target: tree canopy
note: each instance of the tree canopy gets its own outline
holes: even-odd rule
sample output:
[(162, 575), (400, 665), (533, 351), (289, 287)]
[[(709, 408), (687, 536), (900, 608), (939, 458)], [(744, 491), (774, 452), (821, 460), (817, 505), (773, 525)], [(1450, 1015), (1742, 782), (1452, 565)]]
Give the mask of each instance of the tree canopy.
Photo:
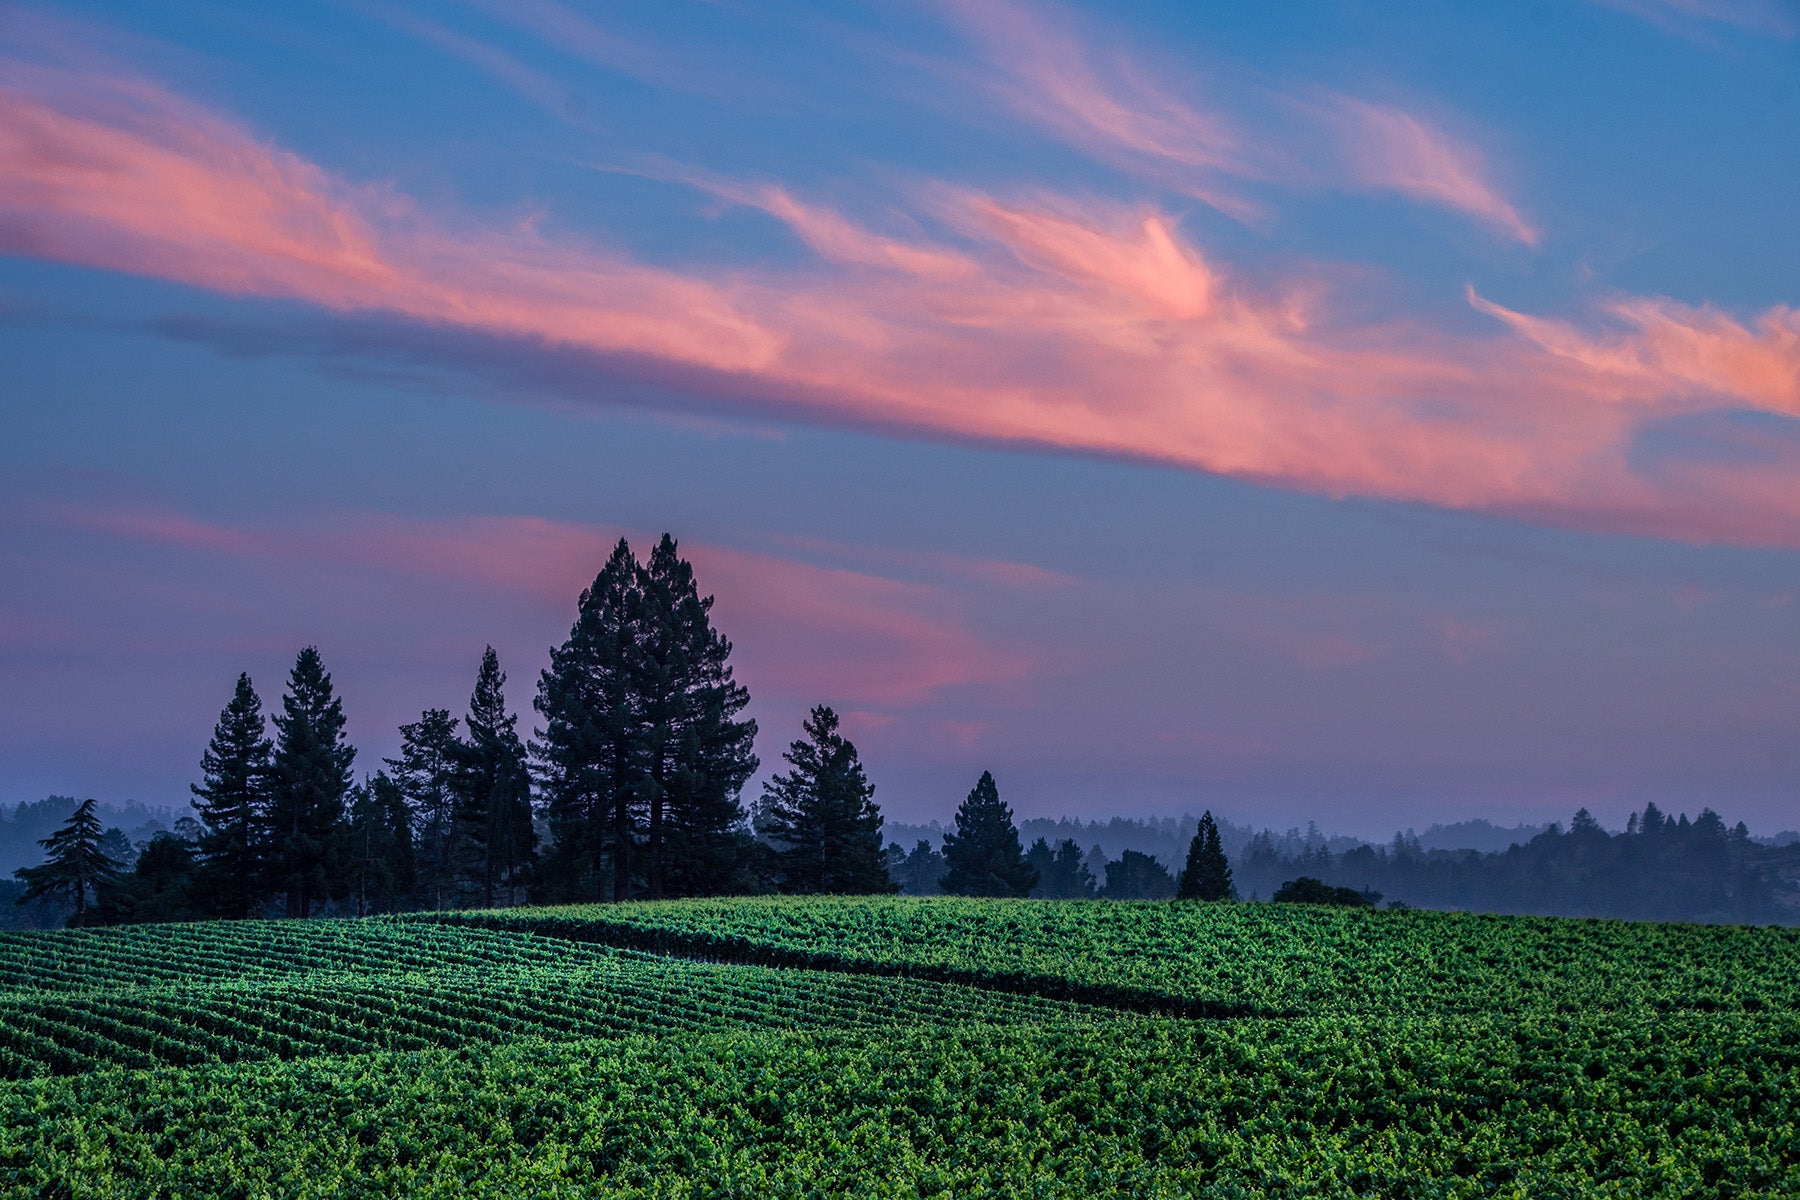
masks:
[(95, 810), (96, 800), (89, 798), (81, 803), (61, 827), (39, 843), (46, 851), (46, 861), (39, 866), (19, 868), (14, 875), (27, 885), (18, 903), (47, 899), (71, 903), (74, 911), (70, 924), (84, 925), (91, 907), (90, 898), (97, 899), (102, 889), (118, 883), (122, 862), (106, 853), (102, 846), (104, 834)]
[(771, 841), (781, 890), (788, 892), (856, 894), (891, 892), (898, 888), (890, 877), (881, 837), (882, 818), (854, 744), (839, 732), (839, 718), (831, 707), (818, 704), (802, 724), (804, 737), (793, 742), (783, 756), (791, 769), (766, 781), (758, 814), (758, 833)]
[(943, 855), (948, 869), (940, 883), (945, 893), (972, 896), (1026, 896), (1038, 882), (1038, 871), (1025, 861), (1011, 809), (1001, 801), (992, 773), (985, 771), (955, 814), (955, 831), (945, 835)]
[(1177, 898), (1212, 901), (1232, 899), (1234, 892), (1230, 866), (1221, 844), (1219, 831), (1209, 809), (1202, 815), (1197, 832), (1191, 842), (1185, 866), (1178, 881)]

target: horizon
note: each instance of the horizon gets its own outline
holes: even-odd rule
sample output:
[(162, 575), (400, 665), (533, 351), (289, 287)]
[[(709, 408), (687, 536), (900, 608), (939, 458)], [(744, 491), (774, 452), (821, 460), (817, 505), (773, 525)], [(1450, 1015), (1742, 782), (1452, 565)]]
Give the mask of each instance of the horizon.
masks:
[[(1423, 828), (1408, 827), (1384, 833), (1322, 827), (1314, 820), (1283, 825), (1259, 822), (1254, 818), (1238, 819), (1228, 809), (1212, 813), (1222, 825), (1243, 832), (1320, 838), (1324, 843), (1349, 842), (1381, 848), (1390, 844), (1396, 835), (1439, 841), (1427, 849), (1473, 849), (1492, 852), (1474, 842), (1491, 840), (1478, 837), (1466, 843), (1446, 839), (1474, 827), (1482, 827), (1494, 834), (1521, 834), (1524, 841), (1554, 825), (1565, 830), (1569, 822), (1562, 820), (1538, 822), (1509, 822), (1478, 815), (1435, 821)], [(1077, 814), (1013, 813), (1023, 837), (1026, 825), (1082, 825), (1103, 829), (1116, 821), (1149, 829), (1162, 823), (1178, 827), (1197, 822), (1208, 809), (1087, 816)], [(117, 813), (140, 812), (148, 821), (138, 829), (161, 824), (165, 816), (174, 819), (192, 815), (191, 808), (130, 799), (120, 801), (95, 798), (100, 809)], [(910, 820), (883, 819), (882, 842), (907, 848), (904, 841), (922, 831), (933, 830), (938, 837), (955, 826), (953, 811), (948, 820), (938, 817)], [(1770, 827), (1749, 829), (1751, 840), (1766, 845), (1784, 845), (1800, 838), (1800, 829)], [(76, 804), (87, 797), (51, 795), (16, 803), (0, 802), (0, 821), (13, 820), (24, 806), (58, 800)], [(1595, 818), (1609, 837), (1626, 833), (1624, 820), (1615, 825)], [(1704, 806), (1693, 814), (1677, 809), (1662, 814), (1672, 821), (1708, 810)], [(1729, 826), (1737, 823), (1729, 814), (1719, 813)]]
[(0, 625), (0, 804), (69, 795), (183, 807), (213, 724), (245, 670), (270, 710), (300, 646), (317, 644), (344, 704), (359, 777), (376, 769), (424, 708), (465, 712), (483, 645), (495, 646), (524, 732), (538, 675), (614, 539), (680, 538), (760, 724), (752, 801), (814, 703), (837, 708), (892, 823), (943, 821), (986, 768), (1019, 819), (1214, 812), (1365, 837), (1479, 818), (1508, 826), (1709, 807), (1766, 837), (1793, 828), (1800, 776), (1800, 248), (1784, 205), (1800, 180), (1800, 17), (1784, 3), (1433, 4), (1401, 13), (1339, 5), (1201, 13), (1165, 0), (1106, 6), (952, 0), (906, 8), (621, 6), (596, 17), (553, 0), (412, 13), (366, 5), (276, 9), (84, 2), (0, 9)]

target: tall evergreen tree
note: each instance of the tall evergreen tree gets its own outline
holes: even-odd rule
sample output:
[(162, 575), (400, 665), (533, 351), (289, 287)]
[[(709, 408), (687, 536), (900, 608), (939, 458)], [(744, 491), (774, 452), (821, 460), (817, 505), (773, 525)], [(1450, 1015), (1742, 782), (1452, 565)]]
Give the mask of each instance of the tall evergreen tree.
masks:
[(494, 649), (489, 645), (484, 652), (466, 721), (467, 736), (463, 744), (456, 823), (465, 856), (465, 879), (486, 907), (494, 907), (497, 894), (513, 904), (535, 853), (536, 837), (532, 822), (531, 789), (525, 749), (516, 731), (516, 717), (507, 712), (503, 691), (506, 678)]
[(415, 887), (410, 808), (398, 785), (384, 772), (378, 772), (352, 791), (349, 809), (349, 844), (347, 872), (358, 916), (397, 910)]
[(1190, 844), (1186, 863), (1178, 881), (1177, 898), (1213, 901), (1230, 899), (1233, 895), (1231, 872), (1214, 818), (1209, 810), (1203, 813), (1198, 829)]
[(314, 906), (348, 890), (341, 866), (346, 848), (345, 801), (352, 784), (351, 767), (356, 751), (344, 738), (344, 714), (316, 647), (308, 646), (298, 654), (282, 702), (282, 713), (274, 717), (277, 735), (273, 764), (269, 877), (275, 889), (285, 896), (288, 917), (310, 917)]
[(221, 714), (201, 761), (203, 781), (190, 787), (203, 829), (196, 846), (194, 891), (197, 907), (212, 915), (241, 919), (259, 912), (267, 896), (267, 853), (269, 838), (272, 742), (268, 739), (260, 701), (249, 676), (240, 673), (232, 699)]
[(1026, 896), (1038, 881), (1038, 872), (1024, 860), (1019, 836), (1010, 808), (1000, 800), (991, 772), (985, 772), (955, 814), (956, 831), (945, 835), (943, 855), (949, 870), (939, 883), (945, 893), (972, 896)]
[(640, 736), (643, 702), (634, 674), (641, 655), (643, 598), (639, 567), (626, 541), (621, 539), (591, 586), (580, 597), (576, 620), (564, 645), (551, 650), (551, 663), (541, 674), (534, 706), (544, 720), (530, 747), (538, 771), (552, 842), (539, 882), (539, 894), (546, 900), (629, 898), (645, 750)]
[(675, 539), (665, 533), (650, 555), (642, 575), (643, 635), (639, 656), (646, 774), (640, 785), (646, 819), (645, 871), (647, 896), (715, 894), (728, 888), (741, 856), (745, 815), (738, 797), (759, 764), (753, 750), (756, 722), (739, 716), (750, 699), (746, 688), (736, 682), (729, 661), (732, 644), (710, 625), (713, 597), (700, 595), (692, 566), (680, 557)]
[(882, 818), (854, 744), (839, 733), (839, 716), (827, 705), (817, 705), (803, 724), (804, 738), (793, 742), (783, 758), (793, 768), (765, 782), (757, 829), (776, 846), (775, 860), (783, 891), (793, 893), (869, 894), (895, 892), (881, 841)]
[(197, 914), (194, 902), (196, 861), (191, 844), (176, 833), (158, 832), (143, 846), (131, 871), (120, 875), (117, 880), (102, 887), (99, 903), (89, 920), (99, 924), (116, 924), (192, 920)]
[(464, 751), (456, 735), (457, 720), (442, 708), (423, 711), (419, 721), (401, 726), (402, 743), (400, 758), (384, 760), (410, 811), (410, 823), (416, 835), (415, 879), (422, 904), (435, 911), (450, 907), (455, 895), (459, 854), (456, 814), (460, 765)]
[(1070, 838), (1063, 838), (1054, 848), (1041, 836), (1032, 845), (1026, 856), (1027, 862), (1039, 872), (1039, 879), (1031, 895), (1048, 899), (1094, 898), (1097, 890), (1096, 881), (1077, 842)]
[(17, 869), (14, 876), (27, 885), (19, 904), (42, 899), (62, 900), (72, 904), (74, 911), (69, 923), (73, 926), (85, 925), (90, 909), (89, 896), (97, 898), (103, 889), (118, 885), (123, 864), (102, 850), (103, 831), (95, 811), (96, 803), (92, 797), (79, 805), (64, 824), (48, 837), (38, 842), (46, 851), (46, 860), (42, 865)]

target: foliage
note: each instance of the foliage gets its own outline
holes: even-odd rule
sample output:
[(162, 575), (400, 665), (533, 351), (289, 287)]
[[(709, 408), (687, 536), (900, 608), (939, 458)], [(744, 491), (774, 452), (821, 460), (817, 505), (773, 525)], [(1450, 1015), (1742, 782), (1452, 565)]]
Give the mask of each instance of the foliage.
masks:
[(1132, 850), (1125, 850), (1118, 860), (1110, 861), (1105, 865), (1106, 882), (1100, 893), (1103, 898), (1114, 900), (1164, 900), (1173, 898), (1176, 893), (1176, 882), (1166, 869), (1151, 856)]
[(201, 905), (206, 914), (240, 919), (259, 913), (266, 900), (270, 825), (272, 743), (267, 736), (261, 703), (248, 674), (239, 674), (232, 699), (221, 713), (202, 761), (203, 782), (190, 786), (203, 831), (195, 851), (196, 889)]
[(895, 891), (881, 847), (881, 815), (854, 744), (840, 733), (838, 715), (827, 705), (817, 705), (803, 723), (804, 738), (794, 741), (783, 757), (792, 769), (767, 780), (757, 815), (757, 832), (772, 841), (782, 890), (789, 893), (864, 894)]
[(1414, 906), (1536, 915), (1598, 916), (1640, 920), (1677, 920), (1746, 923), (1794, 922), (1800, 918), (1800, 845), (1784, 847), (1757, 843), (1742, 823), (1731, 826), (1709, 808), (1692, 821), (1684, 814), (1669, 819), (1653, 803), (1628, 818), (1625, 833), (1608, 834), (1582, 809), (1566, 830), (1554, 824), (1496, 853), (1426, 848), (1420, 839), (1400, 833), (1387, 845), (1326, 846), (1321, 839), (1279, 838), (1266, 831), (1248, 839), (1233, 860), (1239, 890), (1267, 897), (1279, 883), (1305, 874), (1335, 886), (1384, 893)]
[(749, 691), (735, 680), (729, 661), (733, 645), (710, 624), (713, 596), (701, 597), (691, 565), (680, 557), (675, 539), (665, 532), (649, 556), (641, 576), (644, 595), (645, 648), (638, 664), (645, 704), (643, 737), (649, 748), (649, 775), (641, 786), (647, 798), (645, 894), (649, 897), (707, 895), (737, 890), (740, 860), (747, 837), (740, 793), (760, 764), (753, 750), (757, 723), (740, 715), (749, 702)]
[(99, 906), (95, 914), (96, 923), (109, 924), (190, 920), (201, 914), (196, 911), (196, 859), (190, 842), (174, 833), (157, 833), (146, 843), (129, 873), (122, 873), (110, 884), (101, 889)]
[(1209, 809), (1201, 817), (1197, 831), (1190, 845), (1185, 866), (1178, 881), (1177, 898), (1218, 902), (1233, 898), (1234, 891), (1230, 866), (1222, 847), (1219, 831)]
[(1381, 894), (1344, 887), (1332, 887), (1317, 879), (1303, 876), (1286, 882), (1272, 896), (1273, 902), (1352, 907), (1375, 908), (1379, 903)]
[(384, 760), (393, 783), (404, 801), (415, 840), (414, 875), (423, 906), (437, 910), (450, 907), (457, 897), (460, 845), (465, 839), (469, 823), (457, 820), (464, 749), (456, 734), (457, 721), (444, 709), (427, 709), (417, 721), (400, 726), (402, 741), (400, 758)]
[(992, 773), (985, 771), (955, 814), (955, 831), (945, 836), (943, 855), (948, 870), (940, 883), (943, 891), (954, 895), (999, 897), (1027, 895), (1038, 882), (1037, 871), (1025, 862), (1011, 809), (1000, 800)]
[(46, 850), (46, 860), (41, 866), (21, 868), (14, 875), (27, 886), (16, 902), (22, 904), (42, 899), (67, 900), (74, 910), (69, 924), (83, 925), (89, 912), (89, 900), (117, 882), (121, 861), (107, 852), (99, 820), (95, 813), (95, 801), (91, 798), (82, 802), (58, 830), (39, 842)]
[(1205, 905), (938, 898), (758, 897), (439, 914), (431, 919), (534, 932), (650, 951), (746, 962), (903, 974), (1163, 1011), (1221, 1015), (1546, 1012), (1568, 1015), (1623, 1010), (1725, 1012), (1800, 1011), (1800, 930), (1680, 925), (1263, 904)]
[(525, 1037), (564, 1039), (736, 1028), (874, 1027), (916, 1021), (936, 1023), (1100, 1019), (1106, 1015), (1069, 1003), (929, 981), (691, 962), (500, 931), (386, 923), (256, 922), (205, 926), (139, 927), (81, 937), (0, 940), (0, 1078), (79, 1073), (114, 1067), (143, 1068), (499, 1043)]
[(540, 895), (562, 898), (625, 900), (635, 888), (645, 896), (714, 894), (736, 885), (745, 839), (739, 793), (756, 768), (754, 721), (739, 717), (749, 698), (728, 662), (732, 645), (710, 625), (711, 597), (700, 597), (691, 568), (666, 534), (642, 567), (623, 538), (580, 601), (576, 621), (540, 678), (535, 706), (546, 722), (532, 745), (554, 844), (540, 881)]
[(484, 906), (493, 907), (497, 896), (515, 904), (534, 860), (537, 841), (532, 819), (531, 786), (525, 748), (516, 731), (516, 717), (508, 712), (504, 697), (505, 676), (492, 645), (484, 651), (465, 724), (469, 737), (459, 745), (458, 800), (455, 818), (464, 852), (463, 875)]
[(1053, 850), (1045, 839), (1040, 836), (1026, 853), (1026, 860), (1039, 874), (1039, 881), (1031, 893), (1034, 897), (1049, 899), (1092, 899), (1097, 893), (1096, 882), (1079, 846), (1073, 839), (1062, 839)]
[(886, 853), (886, 862), (889, 875), (903, 894), (915, 896), (933, 896), (941, 894), (939, 883), (945, 872), (945, 864), (942, 854), (925, 839), (919, 839), (909, 852), (897, 843), (889, 844)]
[[(0, 1192), (25, 1196), (737, 1196), (888, 1195), (1470, 1197), (1779, 1195), (1800, 1192), (1800, 938), (1791, 932), (1239, 905), (809, 898), (599, 906), (647, 926), (659, 913), (737, 931), (732, 947), (794, 945), (807, 927), (905, 951), (882, 961), (841, 957), (819, 972), (664, 958), (583, 943), (590, 910), (435, 914), (354, 922), (235, 922), (0, 936), (0, 1076)], [(1199, 1021), (1085, 1007), (998, 985), (958, 986), (916, 977), (920, 962), (1001, 962), (1017, 945), (1064, 948), (1064, 978), (1149, 978), (1195, 954), (1229, 968), (1245, 993), (1266, 978), (1297, 1002), (1342, 993), (1307, 1015)], [(1172, 999), (1206, 994), (1192, 963), (1162, 979)]]
[(346, 851), (345, 804), (352, 783), (351, 768), (356, 752), (344, 737), (344, 713), (316, 648), (308, 645), (297, 656), (282, 702), (283, 712), (273, 718), (278, 733), (273, 758), (269, 871), (274, 889), (284, 895), (286, 916), (307, 918), (315, 904), (348, 892), (343, 863)]
[(412, 898), (416, 876), (416, 857), (412, 831), (412, 813), (402, 789), (384, 772), (378, 772), (353, 791), (350, 804), (346, 869), (357, 916), (396, 911)]

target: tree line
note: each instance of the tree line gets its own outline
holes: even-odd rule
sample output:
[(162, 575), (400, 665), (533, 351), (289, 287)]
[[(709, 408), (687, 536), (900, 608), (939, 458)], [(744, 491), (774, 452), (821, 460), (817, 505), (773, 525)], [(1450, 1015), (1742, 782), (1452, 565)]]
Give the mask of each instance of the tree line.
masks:
[(1617, 836), (1603, 831), (1586, 811), (1500, 853), (1430, 850), (1403, 834), (1390, 846), (1328, 843), (1322, 836), (1225, 830), (1236, 849), (1229, 860), (1210, 811), (1193, 828), (1180, 872), (1138, 848), (1108, 857), (1067, 837), (1039, 837), (1027, 848), (990, 772), (966, 796), (942, 845), (883, 846), (883, 819), (856, 749), (829, 705), (814, 706), (756, 803), (741, 795), (758, 768), (747, 689), (733, 677), (730, 642), (711, 625), (712, 604), (668, 534), (641, 563), (622, 539), (578, 601), (575, 623), (537, 678), (534, 727), (523, 737), (506, 698), (507, 677), (491, 645), (482, 653), (466, 713), (431, 708), (400, 728), (400, 753), (359, 779), (334, 683), (315, 646), (299, 651), (275, 712), (267, 714), (250, 676), (240, 675), (201, 758), (191, 817), (144, 843), (128, 870), (129, 839), (102, 826), (90, 800), (41, 843), (46, 861), (17, 871), (21, 900), (61, 903), (77, 923), (392, 911), (765, 892), (941, 894), (1129, 899), (1258, 899), (1370, 904), (1381, 898), (1422, 907), (1720, 921), (1791, 920), (1800, 886), (1800, 848), (1762, 845), (1706, 808), (1694, 822), (1647, 807)]
[(1534, 915), (1558, 915), (1747, 924), (1792, 923), (1800, 906), (1800, 844), (1776, 845), (1756, 841), (1743, 821), (1730, 825), (1709, 807), (1696, 816), (1664, 813), (1654, 802), (1629, 815), (1624, 831), (1608, 832), (1582, 807), (1566, 828), (1558, 822), (1502, 851), (1427, 850), (1413, 837), (1398, 833), (1388, 846), (1359, 845), (1335, 853), (1322, 843), (1284, 847), (1268, 832), (1253, 836), (1238, 857), (1241, 886), (1268, 896), (1297, 874), (1405, 906)]
[[(299, 651), (275, 712), (268, 714), (249, 674), (240, 674), (200, 760), (200, 781), (192, 785), (194, 817), (148, 840), (129, 871), (89, 799), (46, 840), (44, 863), (16, 871), (28, 901), (63, 902), (75, 924), (277, 915), (302, 919), (327, 911), (356, 913), (762, 892), (871, 893), (896, 892), (895, 857), (883, 848), (881, 814), (856, 748), (829, 705), (814, 706), (757, 803), (745, 808), (741, 792), (758, 768), (748, 690), (733, 677), (730, 642), (711, 625), (711, 606), (672, 537), (665, 535), (642, 563), (622, 538), (578, 602), (572, 630), (539, 675), (533, 706), (539, 720), (527, 741), (507, 705), (505, 673), (491, 645), (482, 654), (466, 714), (431, 708), (400, 728), (400, 753), (358, 780), (341, 700), (316, 646)], [(984, 773), (959, 810), (935, 872), (936, 891), (979, 896), (1025, 895), (1059, 868), (1027, 857), (991, 774)]]

